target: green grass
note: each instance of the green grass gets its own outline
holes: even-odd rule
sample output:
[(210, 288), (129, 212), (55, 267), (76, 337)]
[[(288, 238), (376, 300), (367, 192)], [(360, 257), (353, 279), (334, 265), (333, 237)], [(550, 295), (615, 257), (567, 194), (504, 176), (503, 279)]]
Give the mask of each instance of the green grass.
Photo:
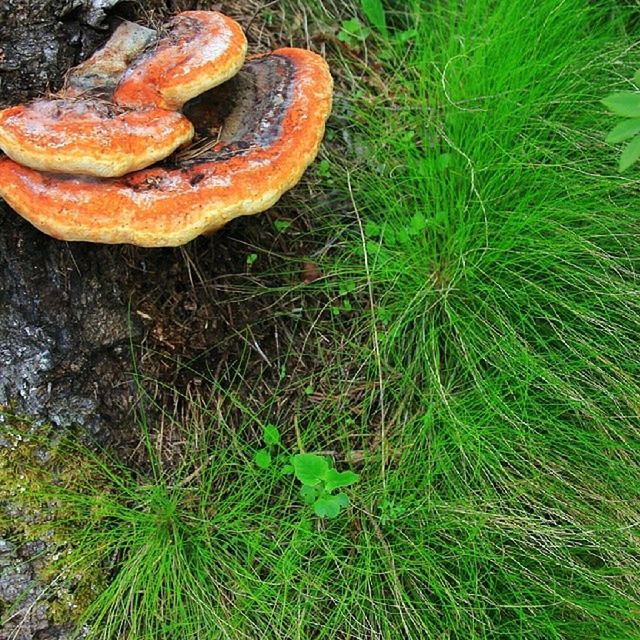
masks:
[[(638, 456), (639, 397), (637, 342), (640, 333), (636, 181), (617, 176), (614, 151), (602, 142), (611, 124), (598, 101), (632, 72), (640, 61), (623, 33), (623, 14), (611, 3), (568, 2), (522, 3), (429, 3), (421, 14), (416, 42), (389, 83), (389, 97), (360, 102), (359, 134), (366, 137), (366, 160), (351, 174), (351, 186), (363, 232), (350, 241), (353, 259), (342, 262), (343, 273), (369, 287), (374, 301), (372, 339), (381, 352), (371, 377), (381, 370), (387, 410), (410, 395), (413, 411), (422, 403), (424, 413), (387, 426), (390, 448), (406, 451), (398, 465), (389, 467), (387, 494), (394, 504), (414, 503), (408, 517), (400, 518), (388, 540), (405, 578), (397, 606), (414, 603), (405, 621), (413, 637), (634, 638), (640, 633), (637, 523), (640, 474)], [(388, 612), (388, 629), (401, 628)]]
[[(631, 10), (614, 1), (542, 0), (537, 3), (470, 1), (387, 5), (387, 23), (394, 29), (417, 28), (413, 41), (400, 45), (369, 41), (368, 55), (382, 59), (382, 76), (367, 79), (388, 92), (373, 98), (369, 90), (346, 101), (339, 84), (334, 136), (345, 122), (354, 157), (331, 158), (331, 203), (337, 194), (346, 206), (316, 231), (326, 277), (308, 287), (309, 299), (323, 300), (294, 326), (306, 339), (284, 347), (284, 376), (268, 377), (242, 361), (218, 378), (203, 376), (201, 398), (185, 397), (190, 413), (181, 421), (167, 408), (164, 417), (186, 440), (177, 459), (167, 466), (143, 416), (140, 429), (147, 448), (147, 472), (134, 474), (123, 465), (90, 453), (96, 476), (68, 487), (49, 486), (39, 490), (67, 506), (64, 526), (73, 538), (68, 562), (76, 569), (99, 566), (112, 571), (112, 582), (85, 612), (96, 637), (143, 639), (231, 638), (615, 640), (640, 638), (640, 404), (637, 179), (617, 175), (615, 150), (602, 142), (613, 124), (598, 101), (632, 76), (640, 60), (624, 27)], [(251, 463), (263, 424), (278, 423), (289, 452), (330, 452), (340, 469), (355, 467), (361, 475), (345, 517), (330, 522), (317, 519), (298, 497), (295, 482)], [(362, 64), (338, 73), (359, 87)]]

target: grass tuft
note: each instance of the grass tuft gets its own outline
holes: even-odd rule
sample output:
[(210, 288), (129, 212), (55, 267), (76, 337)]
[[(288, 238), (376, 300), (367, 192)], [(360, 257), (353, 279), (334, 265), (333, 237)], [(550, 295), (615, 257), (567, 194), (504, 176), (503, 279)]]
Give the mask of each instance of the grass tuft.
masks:
[(373, 292), (372, 335), (382, 353), (372, 370), (384, 366), (386, 403), (412, 407), (400, 425), (390, 427), (390, 449), (405, 451), (400, 462), (388, 471), (386, 500), (403, 510), (388, 538), (403, 589), (393, 608), (385, 606), (385, 634), (404, 628), (408, 637), (632, 638), (638, 634), (639, 551), (636, 525), (640, 466), (637, 458), (640, 386), (636, 343), (640, 332), (636, 180), (617, 175), (613, 150), (604, 142), (611, 121), (598, 102), (640, 63), (625, 34), (625, 11), (611, 3), (568, 2), (430, 3), (427, 11), (415, 4), (416, 37), (409, 52), (400, 51), (386, 97), (359, 102), (359, 137), (367, 147), (360, 167), (351, 173), (352, 192), (363, 231), (351, 239), (352, 255), (340, 268)]

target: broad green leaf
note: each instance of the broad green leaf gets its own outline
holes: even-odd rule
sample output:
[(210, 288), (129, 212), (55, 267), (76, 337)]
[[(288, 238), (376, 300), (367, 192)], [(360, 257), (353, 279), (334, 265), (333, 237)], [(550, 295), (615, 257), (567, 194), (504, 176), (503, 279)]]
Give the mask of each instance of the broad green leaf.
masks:
[(379, 253), (381, 248), (380, 243), (372, 240), (367, 240), (365, 244), (367, 252), (370, 256), (375, 256)]
[(349, 32), (352, 36), (360, 32), (362, 28), (362, 24), (360, 22), (357, 18), (350, 18), (352, 19), (344, 20), (341, 24), (341, 28), (345, 31)]
[(342, 492), (335, 495), (335, 500), (339, 505), (341, 507), (347, 507), (349, 503), (349, 499), (346, 493)]
[(264, 443), (268, 446), (272, 446), (278, 444), (280, 441), (280, 434), (278, 429), (275, 425), (267, 424), (263, 430), (263, 439)]
[(438, 224), (446, 223), (448, 219), (447, 211), (446, 209), (442, 209), (442, 210), (437, 211), (435, 215), (435, 223)]
[(614, 128), (608, 135), (605, 140), (608, 143), (619, 143), (635, 135), (640, 132), (640, 117), (623, 121)]
[(329, 161), (324, 159), (318, 163), (317, 168), (317, 172), (320, 177), (329, 177), (331, 174), (331, 165)]
[(361, 0), (361, 4), (363, 12), (369, 21), (380, 33), (386, 37), (388, 37), (388, 32), (387, 30), (385, 12), (381, 0)]
[(337, 517), (340, 511), (341, 506), (340, 501), (336, 500), (336, 496), (324, 496), (317, 499), (314, 504), (314, 512), (318, 517), (331, 519)]
[(619, 164), (619, 170), (624, 171), (637, 161), (640, 157), (640, 136), (637, 136), (632, 139), (624, 149), (621, 156)]
[(334, 469), (329, 469), (326, 476), (325, 484), (325, 488), (328, 493), (335, 489), (348, 486), (358, 481), (359, 475), (349, 470), (345, 471), (339, 472)]
[(345, 295), (352, 292), (356, 290), (357, 286), (356, 282), (352, 280), (346, 280), (340, 285), (339, 290), (340, 295)]
[(317, 499), (319, 490), (315, 487), (303, 485), (300, 490), (300, 494), (306, 504), (310, 505), (314, 503)]
[(257, 451), (254, 456), (254, 460), (257, 466), (263, 469), (268, 469), (271, 465), (271, 455), (268, 449), (264, 448)]
[(323, 457), (318, 455), (305, 453), (293, 455), (291, 460), (296, 478), (303, 484), (309, 486), (315, 486), (324, 481), (329, 470), (329, 466), (327, 460)]
[(606, 107), (616, 115), (632, 118), (640, 118), (640, 92), (620, 92), (608, 96), (601, 101)]

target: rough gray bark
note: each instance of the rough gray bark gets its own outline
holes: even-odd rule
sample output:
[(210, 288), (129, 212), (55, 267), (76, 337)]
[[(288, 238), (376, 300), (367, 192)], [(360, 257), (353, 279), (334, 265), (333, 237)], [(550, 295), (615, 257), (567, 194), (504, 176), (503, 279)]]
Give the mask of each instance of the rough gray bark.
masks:
[(106, 37), (104, 8), (117, 3), (113, 0), (108, 2), (92, 0), (41, 0), (37, 3), (26, 0), (3, 0), (0, 4), (0, 105), (23, 101), (49, 90), (58, 88), (67, 69), (86, 56)]
[[(122, 357), (126, 357), (128, 335), (126, 295), (111, 283), (99, 250), (57, 242), (41, 234), (20, 219), (2, 203), (0, 211), (0, 404), (12, 403), (16, 410), (59, 424), (79, 423), (97, 427), (104, 413), (101, 406), (107, 385), (116, 383), (108, 371), (123, 370)], [(15, 104), (59, 87), (67, 70), (89, 55), (108, 35), (105, 11), (117, 4), (117, 0), (42, 0), (38, 3), (28, 0), (6, 0), (0, 3), (0, 103)]]
[[(0, 201), (0, 405), (10, 403), (17, 411), (58, 424), (80, 423), (100, 431), (108, 419), (122, 419), (130, 402), (130, 388), (122, 385), (124, 372), (129, 369), (128, 342), (130, 334), (126, 295), (111, 279), (117, 248), (98, 249), (57, 242), (36, 231)], [(58, 88), (67, 70), (89, 55), (108, 35), (105, 10), (116, 4), (116, 0), (0, 0), (0, 105), (15, 104)], [(46, 601), (38, 601), (37, 562), (30, 559), (40, 551), (29, 544), (18, 546), (0, 538), (0, 620), (19, 601), (19, 607), (0, 628), (0, 639), (24, 640), (67, 637), (69, 629), (49, 624)]]

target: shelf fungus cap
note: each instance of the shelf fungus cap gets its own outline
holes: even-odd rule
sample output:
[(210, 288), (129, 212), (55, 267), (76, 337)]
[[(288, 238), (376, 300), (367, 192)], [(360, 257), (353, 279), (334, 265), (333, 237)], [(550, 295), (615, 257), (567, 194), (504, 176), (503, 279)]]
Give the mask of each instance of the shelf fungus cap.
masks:
[(178, 112), (155, 108), (135, 109), (125, 108), (97, 99), (77, 99), (58, 98), (33, 102), (0, 111), (0, 148), (15, 161), (37, 170), (107, 177), (118, 176), (146, 167), (165, 158), (180, 146), (190, 141), (195, 133), (191, 122)]
[(65, 86), (57, 97), (16, 106), (0, 111), (0, 148), (13, 160), (37, 170), (102, 177), (117, 177), (146, 167), (165, 158), (193, 138), (194, 130), (189, 120), (176, 111), (189, 99), (225, 81), (241, 67), (245, 58), (247, 43), (241, 28), (235, 21), (214, 11), (183, 12), (171, 19), (162, 34), (131, 23), (121, 25), (106, 44), (89, 59), (69, 72)]
[(216, 230), (235, 217), (258, 213), (271, 207), (283, 193), (296, 184), (317, 153), (332, 103), (332, 79), (326, 62), (316, 54), (302, 49), (280, 49), (271, 54), (250, 59), (232, 80), (200, 97), (185, 108), (202, 136), (190, 152), (181, 152), (160, 165), (136, 172), (122, 178), (100, 179), (43, 173), (24, 167), (7, 158), (0, 158), (0, 195), (17, 211), (45, 233), (66, 240), (132, 244), (151, 247), (182, 245), (199, 235)]
[(189, 100), (224, 82), (234, 76), (243, 65), (247, 49), (247, 41), (241, 26), (232, 19), (220, 13), (211, 11), (186, 11), (175, 16), (166, 23), (165, 31), (154, 46), (135, 60), (124, 74), (114, 93), (114, 99), (117, 103), (133, 106), (155, 105), (163, 108), (178, 109)]

